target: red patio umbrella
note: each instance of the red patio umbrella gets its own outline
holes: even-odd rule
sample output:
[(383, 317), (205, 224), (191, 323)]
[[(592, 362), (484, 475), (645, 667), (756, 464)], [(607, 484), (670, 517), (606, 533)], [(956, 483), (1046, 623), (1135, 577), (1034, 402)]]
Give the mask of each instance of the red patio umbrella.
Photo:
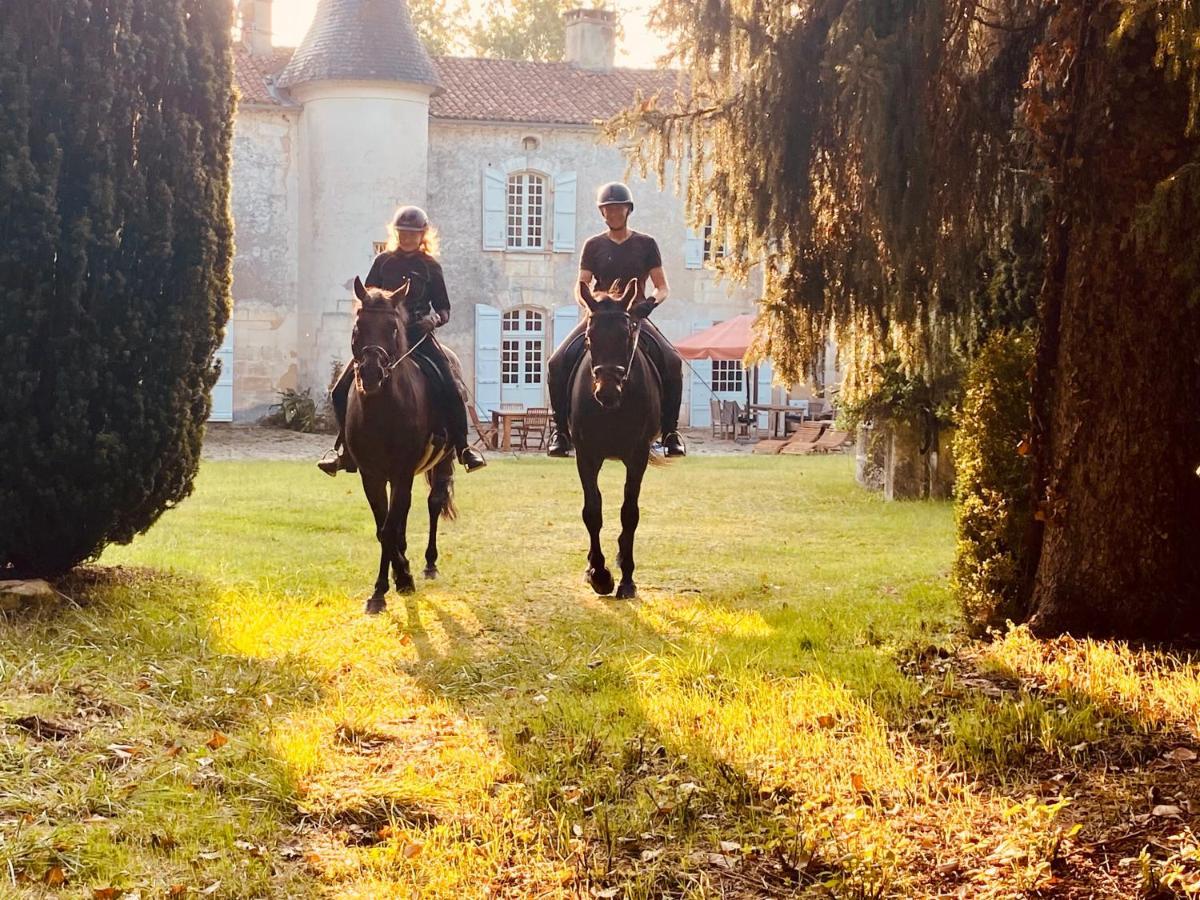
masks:
[[(751, 330), (755, 318), (754, 314), (742, 314), (675, 342), (674, 345), (682, 357), (688, 359), (733, 360), (742, 361), (752, 339)], [(745, 382), (747, 406), (751, 404), (751, 383), (757, 393), (757, 365), (743, 372)]]
[(751, 314), (743, 314), (715, 325), (674, 343), (675, 347), (684, 358), (693, 359), (728, 360), (742, 360), (751, 341), (751, 329), (755, 316)]

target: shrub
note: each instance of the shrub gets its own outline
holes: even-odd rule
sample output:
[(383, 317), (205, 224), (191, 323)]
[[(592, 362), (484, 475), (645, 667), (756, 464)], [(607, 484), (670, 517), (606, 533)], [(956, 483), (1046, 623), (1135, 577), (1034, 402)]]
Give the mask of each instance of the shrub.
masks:
[(996, 331), (986, 341), (970, 367), (964, 384), (964, 397), (954, 449), (957, 466), (957, 543), (953, 574), (955, 588), (969, 625), (977, 633), (1022, 619), (1028, 598), (1025, 546), (1032, 515), (1030, 494), (1031, 464), (1027, 450), (1031, 390), (1028, 375), (1033, 363), (1034, 341), (1030, 333)]
[(233, 109), (229, 35), (232, 6), (227, 0), (60, 0), (54, 4), (6, 2), (0, 24), (0, 443), (0, 571), (54, 575), (97, 553), (110, 541), (128, 542), (191, 491), (216, 372), (213, 360), (229, 312), (232, 224), (229, 214), (229, 162)]

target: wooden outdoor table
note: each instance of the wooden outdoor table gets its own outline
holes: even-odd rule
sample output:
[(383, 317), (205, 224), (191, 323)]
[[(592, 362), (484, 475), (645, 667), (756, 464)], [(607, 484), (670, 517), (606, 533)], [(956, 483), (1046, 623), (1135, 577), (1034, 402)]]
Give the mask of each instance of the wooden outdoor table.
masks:
[(772, 437), (786, 437), (786, 418), (788, 414), (800, 415), (803, 419), (806, 410), (802, 407), (777, 404), (753, 404), (748, 406), (748, 410), (755, 413), (767, 413)]
[(513, 421), (523, 421), (526, 414), (525, 410), (492, 410), (492, 422), (496, 426), (498, 434), (499, 449), (506, 451), (511, 450), (511, 429)]

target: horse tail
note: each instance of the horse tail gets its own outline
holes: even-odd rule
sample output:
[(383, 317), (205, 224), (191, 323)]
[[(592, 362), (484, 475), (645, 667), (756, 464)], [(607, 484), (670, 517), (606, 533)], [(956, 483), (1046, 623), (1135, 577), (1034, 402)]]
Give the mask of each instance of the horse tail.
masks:
[(426, 471), (425, 476), (431, 490), (431, 497), (441, 502), (441, 518), (446, 521), (455, 521), (458, 516), (458, 509), (454, 502), (453, 458), (449, 456), (446, 461)]

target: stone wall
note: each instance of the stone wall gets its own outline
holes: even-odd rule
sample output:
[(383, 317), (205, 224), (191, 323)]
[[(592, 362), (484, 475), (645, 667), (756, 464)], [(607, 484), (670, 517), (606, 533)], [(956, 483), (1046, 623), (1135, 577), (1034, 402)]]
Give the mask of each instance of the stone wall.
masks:
[[(668, 337), (677, 339), (692, 333), (698, 320), (722, 320), (753, 310), (761, 289), (754, 279), (746, 287), (721, 282), (711, 270), (684, 268), (684, 248), (691, 233), (685, 223), (682, 199), (668, 189), (660, 191), (654, 182), (627, 175), (624, 155), (593, 128), (512, 124), (472, 124), (432, 120), (430, 126), (428, 211), (440, 233), (442, 260), (453, 310), (451, 322), (438, 335), (462, 357), (468, 387), (474, 384), (474, 304), (483, 303), (505, 310), (528, 306), (544, 312), (548, 326), (555, 308), (572, 304), (580, 250), (588, 237), (605, 229), (594, 203), (596, 187), (611, 180), (627, 180), (637, 202), (630, 227), (656, 236), (662, 252), (672, 297), (653, 319)], [(547, 197), (547, 249), (538, 251), (483, 250), (483, 171), (486, 166), (506, 173), (524, 168), (545, 174), (551, 186), (556, 174), (576, 173), (574, 249), (559, 253), (552, 244), (554, 196)], [(547, 356), (563, 335), (548, 334)]]
[(233, 134), (231, 204), (235, 226), (236, 251), (233, 262), (233, 312), (230, 326), (234, 348), (234, 420), (251, 420), (260, 417), (277, 398), (277, 391), (298, 387), (297, 309), (298, 249), (298, 167), (296, 134), (298, 110), (247, 106), (239, 109)]

